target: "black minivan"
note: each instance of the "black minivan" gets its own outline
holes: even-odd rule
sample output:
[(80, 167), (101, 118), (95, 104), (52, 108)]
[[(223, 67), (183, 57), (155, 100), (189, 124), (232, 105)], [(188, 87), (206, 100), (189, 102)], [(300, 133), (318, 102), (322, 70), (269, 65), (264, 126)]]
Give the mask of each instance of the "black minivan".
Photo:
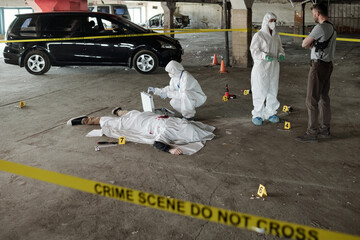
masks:
[[(134, 67), (137, 72), (144, 74), (151, 73), (159, 66), (165, 66), (171, 60), (181, 61), (183, 50), (179, 42), (173, 38), (163, 35), (143, 36), (143, 34), (153, 33), (119, 16), (104, 13), (88, 12), (52, 12), (50, 13), (34, 13), (17, 15), (15, 20), (11, 24), (6, 35), (6, 39), (10, 41), (15, 40), (26, 40), (26, 42), (7, 42), (3, 52), (5, 63), (18, 65), (25, 68), (29, 73), (37, 75), (44, 74), (53, 66), (78, 65), (119, 65), (123, 66)], [(141, 36), (132, 36), (139, 33)]]

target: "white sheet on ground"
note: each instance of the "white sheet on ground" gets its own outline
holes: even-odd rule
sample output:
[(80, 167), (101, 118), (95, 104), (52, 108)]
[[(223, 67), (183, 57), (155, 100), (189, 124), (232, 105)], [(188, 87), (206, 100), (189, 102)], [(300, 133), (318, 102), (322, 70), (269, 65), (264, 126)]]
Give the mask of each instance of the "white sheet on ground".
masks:
[[(204, 145), (207, 140), (211, 140), (215, 135), (212, 133), (216, 128), (199, 122), (193, 121), (188, 122), (187, 120), (173, 117), (163, 118), (163, 117), (151, 112), (141, 112), (133, 110), (121, 117), (101, 117), (100, 121), (101, 131), (101, 135), (105, 135), (113, 138), (117, 138), (124, 136), (127, 141), (148, 144), (153, 144), (156, 140), (170, 145), (182, 149), (184, 154), (190, 155), (199, 151)], [(98, 136), (99, 132), (94, 132), (94, 130), (87, 134), (87, 136)]]

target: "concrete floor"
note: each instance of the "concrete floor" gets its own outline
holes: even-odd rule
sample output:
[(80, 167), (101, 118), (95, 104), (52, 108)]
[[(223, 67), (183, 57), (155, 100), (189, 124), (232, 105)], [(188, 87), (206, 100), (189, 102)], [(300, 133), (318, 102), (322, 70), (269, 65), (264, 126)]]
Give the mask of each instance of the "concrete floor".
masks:
[[(216, 127), (216, 138), (208, 142), (200, 152), (191, 156), (174, 156), (155, 150), (152, 146), (127, 142), (125, 146), (104, 149), (99, 152), (94, 151), (95, 142), (109, 138), (85, 138), (86, 134), (96, 127), (86, 126), (69, 127), (65, 124), (69, 118), (83, 114), (98, 115), (109, 115), (112, 108), (119, 105), (125, 108), (141, 110), (140, 91), (146, 90), (148, 86), (165, 86), (169, 79), (163, 68), (151, 75), (139, 75), (135, 71), (120, 67), (75, 67), (53, 68), (44, 76), (29, 75), (24, 68), (5, 64), (0, 57), (0, 158), (6, 160), (40, 168), (162, 195), (232, 210), (351, 234), (360, 235), (360, 166), (359, 162), (360, 126), (360, 69), (360, 44), (339, 42), (330, 92), (333, 114), (332, 129), (333, 139), (321, 141), (317, 144), (304, 144), (294, 141), (295, 137), (306, 132), (307, 114), (304, 102), (307, 80), (309, 52), (287, 39), (283, 39), (288, 60), (282, 64), (278, 99), (282, 105), (291, 105), (295, 110), (292, 114), (279, 113), (282, 122), (256, 127), (251, 122), (252, 101), (250, 96), (241, 95), (240, 89), (250, 88), (250, 69), (228, 68), (229, 74), (218, 74), (219, 67), (207, 67), (214, 53), (224, 55), (222, 44), (223, 34), (177, 35), (185, 50), (184, 65), (199, 81), (208, 97), (206, 104), (198, 110), (197, 119)], [(274, 237), (138, 206), (7, 173), (0, 171), (0, 239), (220, 239), (279, 239)], [(265, 185), (269, 195), (266, 200), (250, 199), (257, 191), (259, 184)], [(225, 84), (229, 84), (230, 93), (238, 95), (237, 99), (226, 102), (222, 101)], [(155, 98), (156, 105), (170, 107), (167, 101)], [(283, 130), (284, 120), (292, 122), (292, 130)], [(25, 99), (27, 106), (19, 110), (18, 102)]]

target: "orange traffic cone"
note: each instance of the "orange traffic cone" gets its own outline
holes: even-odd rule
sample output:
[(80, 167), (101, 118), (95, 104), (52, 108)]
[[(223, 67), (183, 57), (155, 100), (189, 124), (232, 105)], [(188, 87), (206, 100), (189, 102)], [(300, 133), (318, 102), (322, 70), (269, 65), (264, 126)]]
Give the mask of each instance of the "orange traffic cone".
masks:
[(219, 73), (227, 73), (226, 69), (225, 68), (224, 62), (225, 61), (221, 60), (221, 64)]
[(213, 63), (211, 65), (215, 66), (213, 65), (219, 65), (219, 63), (218, 63), (216, 54), (214, 54)]

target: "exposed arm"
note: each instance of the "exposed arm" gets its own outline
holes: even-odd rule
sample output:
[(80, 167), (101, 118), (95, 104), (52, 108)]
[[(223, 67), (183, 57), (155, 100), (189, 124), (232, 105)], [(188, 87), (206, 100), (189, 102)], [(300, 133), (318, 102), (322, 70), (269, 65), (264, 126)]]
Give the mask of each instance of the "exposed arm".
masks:
[(306, 49), (311, 49), (314, 45), (314, 40), (316, 39), (312, 38), (314, 37), (308, 36), (303, 40), (302, 45), (302, 47)]

